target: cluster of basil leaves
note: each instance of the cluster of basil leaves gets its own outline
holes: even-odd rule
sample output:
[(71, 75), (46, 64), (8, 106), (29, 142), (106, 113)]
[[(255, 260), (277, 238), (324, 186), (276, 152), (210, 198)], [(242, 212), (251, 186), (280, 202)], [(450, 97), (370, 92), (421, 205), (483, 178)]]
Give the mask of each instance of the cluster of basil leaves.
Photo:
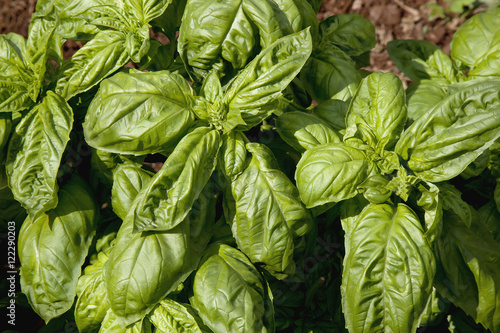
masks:
[[(406, 93), (396, 75), (360, 71), (368, 62), (370, 49), (376, 44), (372, 23), (356, 15), (337, 15), (320, 22), (315, 18), (321, 2), (301, 0), (164, 1), (154, 0), (38, 1), (27, 39), (13, 33), (0, 36), (0, 140), (2, 219), (20, 221), (19, 248), (21, 287), (33, 309), (47, 322), (71, 311), (80, 332), (150, 332), (153, 325), (158, 332), (272, 332), (292, 327), (304, 331), (343, 330), (345, 324), (350, 331), (412, 331), (430, 323), (445, 296), (488, 329), (500, 329), (498, 280), (500, 188), (484, 195), (489, 201), (476, 212), (452, 182), (459, 178), (491, 187), (499, 177), (500, 98), (498, 10), (476, 16), (461, 28), (453, 40), (451, 60), (439, 48), (420, 41), (395, 41), (388, 47), (397, 64), (415, 82)], [(62, 45), (68, 39), (87, 42), (70, 59), (63, 60)], [(143, 164), (146, 159), (160, 156), (165, 162), (157, 172)], [(331, 237), (345, 246), (317, 246), (316, 242)], [(165, 45), (151, 37), (150, 30), (169, 38)], [(313, 268), (303, 271), (310, 258), (315, 260)], [(132, 61), (137, 69), (123, 68)]]

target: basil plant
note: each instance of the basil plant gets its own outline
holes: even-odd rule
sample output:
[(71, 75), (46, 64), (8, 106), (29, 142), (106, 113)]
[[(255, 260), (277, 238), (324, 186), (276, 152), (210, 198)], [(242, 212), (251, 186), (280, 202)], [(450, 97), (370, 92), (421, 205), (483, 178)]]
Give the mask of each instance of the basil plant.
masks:
[[(437, 304), (444, 300), (463, 310), (472, 320), (493, 331), (500, 331), (500, 317), (497, 310), (500, 303), (498, 260), (500, 252), (500, 244), (497, 236), (499, 225), (498, 167), (500, 128), (500, 82), (494, 65), (499, 31), (495, 24), (500, 12), (496, 10), (476, 15), (459, 29), (452, 42), (452, 61), (437, 47), (422, 41), (393, 41), (389, 46), (389, 51), (404, 72), (416, 81), (405, 91), (399, 79), (393, 74), (372, 73), (364, 77), (354, 93), (343, 118), (331, 115), (345, 108), (333, 97), (328, 104), (320, 105), (310, 114), (299, 112), (284, 113), (277, 120), (277, 129), (282, 138), (302, 154), (294, 175), (302, 201), (317, 214), (334, 210), (340, 219), (345, 233), (343, 267), (341, 288), (343, 312), (349, 332), (394, 331), (415, 332), (418, 327), (432, 324), (432, 317), (448, 311)], [(465, 202), (465, 194), (474, 198)], [(469, 38), (478, 34), (482, 39)]]
[[(80, 332), (372, 332), (396, 331), (409, 332), (444, 321), (451, 328), (463, 324), (500, 331), (498, 272), (499, 189), (500, 85), (496, 63), (498, 10), (474, 16), (456, 34), (449, 59), (438, 48), (393, 42), (389, 49), (392, 55), (400, 51), (404, 70), (415, 82), (406, 92), (396, 75), (366, 72), (370, 51), (376, 43), (373, 24), (356, 14), (334, 15), (320, 22), (317, 18), (321, 0), (38, 0), (26, 38), (14, 33), (0, 36), (0, 188), (2, 224), (16, 225), (21, 293), (15, 294), (20, 307), (26, 302), (45, 323), (41, 331), (65, 331), (73, 323)], [(83, 46), (71, 57), (62, 53), (66, 40), (81, 41)], [(481, 52), (472, 53), (471, 36), (478, 35)], [(478, 204), (469, 198), (482, 192)]]

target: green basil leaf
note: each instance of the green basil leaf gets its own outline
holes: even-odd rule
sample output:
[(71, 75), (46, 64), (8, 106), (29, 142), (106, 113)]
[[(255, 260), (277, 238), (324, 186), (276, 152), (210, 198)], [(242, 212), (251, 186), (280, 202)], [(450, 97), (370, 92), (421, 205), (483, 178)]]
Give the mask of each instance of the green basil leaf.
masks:
[(112, 153), (107, 152), (97, 149), (92, 149), (91, 154), (91, 166), (92, 170), (91, 175), (91, 183), (96, 183), (94, 182), (99, 181), (106, 185), (110, 187), (112, 186), (113, 178), (113, 170), (120, 164), (131, 164), (142, 165), (146, 156), (141, 156), (123, 155)]
[(313, 8), (316, 13), (318, 13), (320, 9), (322, 2), (321, 0), (307, 0), (308, 2)]
[(468, 228), (459, 216), (450, 211), (445, 212), (443, 230), (441, 237), (435, 245), (435, 253), (438, 263), (438, 268), (434, 283), (439, 293), (461, 308), (477, 322), (494, 331), (498, 331), (500, 327), (500, 314), (498, 310), (500, 303), (500, 267), (495, 260), (500, 252), (500, 243), (495, 240), (493, 235), (484, 221), (474, 214), (473, 221)]
[(29, 87), (32, 80), (32, 72), (25, 66), (26, 42), (23, 36), (13, 33), (0, 36), (0, 112), (11, 112), (20, 111), (29, 107), (34, 104), (28, 93)]
[[(178, 0), (176, 1), (168, 1), (168, 6), (166, 10), (159, 16), (152, 20), (150, 23), (153, 27), (154, 30), (158, 29), (166, 35), (169, 39), (171, 44), (174, 43), (177, 47), (177, 42), (173, 43), (176, 39), (176, 36), (181, 24), (183, 15), (187, 1), (188, 0)], [(175, 52), (177, 48), (176, 46)]]
[(426, 238), (417, 216), (408, 206), (401, 204), (394, 206), (386, 204), (370, 204), (360, 214), (346, 236), (346, 250), (341, 288), (343, 309), (347, 327), (351, 332), (374, 331), (415, 332), (419, 323), (419, 318), (426, 305), (431, 292), (435, 270), (435, 260), (430, 246)]
[(416, 203), (424, 210), (425, 230), (426, 229), (425, 235), (429, 242), (433, 244), (437, 237), (441, 234), (442, 230), (443, 206), (443, 201), (441, 196), (439, 187), (431, 183), (425, 182), (421, 182), (417, 188), (421, 194)]
[(206, 78), (203, 83), (200, 93), (207, 101), (213, 104), (217, 102), (223, 96), (223, 91), (220, 80), (216, 71), (212, 71)]
[(34, 220), (27, 219), (23, 224), (19, 236), (19, 256), (21, 264), (21, 290), (26, 294), (33, 309), (47, 322), (61, 315), (71, 308), (76, 294), (77, 281), (95, 233), (98, 210), (93, 200), (93, 195), (82, 180), (73, 176), (72, 180), (60, 189), (58, 206), (46, 214), (42, 214)]
[(415, 81), (427, 79), (446, 79), (449, 83), (456, 82), (456, 73), (452, 61), (449, 56), (444, 53), (438, 46), (423, 40), (393, 40), (387, 44), (387, 50), (391, 58), (402, 72), (411, 79)]
[(498, 32), (498, 27), (500, 24), (500, 7), (489, 11), (478, 14), (474, 16), (463, 24), (455, 33), (450, 45), (450, 53), (453, 60), (461, 67), (472, 69), (490, 55), (500, 49), (500, 35)]
[(56, 92), (67, 100), (76, 95), (86, 91), (96, 85), (107, 76), (119, 69), (129, 61), (129, 56), (125, 47), (126, 37), (122, 32), (107, 30), (100, 32), (90, 41), (81, 48), (67, 61), (63, 65), (61, 71), (61, 76), (57, 83)]
[(468, 227), (470, 227), (473, 220), (473, 213), (471, 210), (472, 207), (467, 204), (461, 197), (462, 193), (452, 185), (447, 183), (443, 183), (438, 185), (440, 198), (442, 201), (442, 205), (443, 209), (448, 210), (452, 210), (454, 214), (458, 216), (463, 223)]
[(167, 1), (159, 0), (123, 0), (126, 7), (135, 18), (142, 24), (146, 24), (150, 21), (157, 17), (161, 15), (173, 0), (165, 0)]
[(477, 78), (495, 76), (497, 77), (500, 76), (500, 48), (489, 54), (471, 70), (469, 71), (468, 76), (471, 78)]
[[(1, 152), (8, 141), (12, 130), (12, 113), (2, 112), (0, 114), (0, 150)], [(0, 159), (1, 160), (3, 160), (3, 155)], [(4, 161), (0, 161), (1, 164)]]
[(305, 151), (297, 166), (295, 177), (300, 196), (307, 208), (311, 208), (325, 204), (337, 202), (354, 197), (358, 192), (356, 188), (360, 184), (365, 180), (368, 174), (368, 162), (364, 153), (357, 149), (341, 143), (336, 144), (326, 144), (314, 147)]
[[(251, 20), (245, 12), (242, 1), (232, 1), (223, 3), (214, 1), (199, 1), (191, 0), (187, 4), (180, 31), (179, 48), (181, 55), (187, 64), (196, 67), (209, 70), (211, 66), (220, 67), (223, 59), (228, 61), (237, 69), (244, 67), (251, 55), (256, 43), (254, 32)], [(213, 25), (214, 16), (218, 18), (219, 24)]]
[(79, 278), (77, 288), (77, 294), (78, 298), (75, 307), (75, 321), (80, 333), (89, 333), (96, 332), (100, 327), (110, 307), (104, 284), (102, 271), (104, 263), (106, 262), (108, 258), (105, 254), (101, 252), (98, 257), (98, 261), (94, 264), (86, 267), (83, 275)]
[(331, 99), (324, 102), (320, 103), (312, 110), (314, 115), (318, 116), (330, 125), (334, 129), (338, 131), (345, 130), (346, 127), (345, 122), (345, 118), (349, 107), (349, 103), (341, 100)]
[(217, 154), (221, 144), (220, 136), (218, 132), (205, 127), (200, 127), (185, 136), (167, 159), (162, 167), (138, 194), (129, 212), (128, 219), (134, 222), (134, 231), (154, 230), (159, 231), (169, 230), (181, 223), (189, 212), (193, 204), (210, 178), (217, 162)]
[(28, 212), (31, 219), (35, 220), (43, 213), (57, 205), (57, 173), (73, 124), (73, 113), (69, 105), (59, 96), (49, 91), (43, 101), (28, 113), (17, 126), (11, 137), (7, 158), (6, 168), (14, 197), (19, 201)]
[(319, 26), (320, 29), (321, 43), (318, 49), (322, 50), (329, 48), (333, 45), (339, 48), (351, 57), (359, 56), (366, 52), (371, 50), (375, 46), (376, 42), (375, 29), (372, 23), (368, 20), (357, 14), (341, 14), (331, 16), (322, 21)]
[(21, 205), (14, 197), (12, 192), (8, 184), (8, 177), (5, 170), (5, 156), (4, 151), (0, 150), (0, 210), (2, 213), (0, 216), (0, 223), (7, 227), (7, 223), (13, 221), (22, 223), (21, 222), (25, 220), (27, 215), (25, 209)]
[(10, 70), (16, 72), (22, 68), (25, 61), (28, 61), (25, 59), (26, 51), (26, 39), (22, 35), (12, 32), (5, 35), (0, 35), (0, 42), (2, 46), (0, 53), (0, 56), (3, 61), (0, 65), (3, 70), (7, 71), (6, 74), (10, 74)]
[(242, 173), (246, 166), (246, 157), (247, 155), (246, 144), (248, 140), (244, 134), (240, 131), (231, 131), (222, 137), (222, 143), (221, 150), (218, 156), (219, 157), (218, 162), (224, 173), (228, 177), (232, 179)]
[(447, 80), (441, 79), (433, 79), (431, 80), (422, 80), (411, 84), (406, 91), (408, 103), (408, 119), (413, 122), (433, 108), (445, 98), (448, 89), (449, 83)]
[(373, 73), (362, 80), (358, 90), (351, 103), (346, 118), (346, 123), (347, 127), (357, 127), (363, 141), (370, 144), (377, 152), (392, 148), (396, 142), (406, 122), (407, 116), (407, 111), (405, 102), (405, 91), (399, 78), (395, 75), (391, 73)]
[(122, 325), (115, 315), (111, 309), (109, 309), (106, 314), (101, 326), (99, 333), (152, 333), (151, 324), (148, 319), (143, 319), (126, 327), (122, 326)]
[(331, 98), (348, 101), (352, 98), (361, 80), (361, 75), (355, 66), (355, 62), (341, 50), (334, 46), (331, 46), (320, 51), (315, 51), (306, 63), (301, 72), (300, 77), (308, 93), (318, 102), (324, 102)]
[[(205, 77), (212, 68), (221, 70), (223, 65), (223, 59), (231, 63), (234, 68), (238, 69), (243, 68), (253, 53), (256, 43), (254, 29), (254, 24), (247, 8), (250, 1), (243, 0), (223, 2), (212, 0), (188, 0), (179, 32), (179, 42), (178, 47), (180, 55), (187, 66), (191, 67), (198, 77)], [(269, 18), (269, 31), (275, 30), (280, 33), (276, 39), (282, 36), (278, 23), (270, 6), (267, 2), (261, 2), (263, 18)]]
[(119, 164), (113, 171), (113, 185), (111, 193), (111, 203), (114, 211), (123, 221), (128, 213), (136, 196), (143, 187), (144, 187), (155, 174), (141, 168), (139, 165), (131, 164)]
[(288, 178), (279, 170), (277, 162), (271, 152), (266, 146), (255, 143), (248, 143), (247, 148), (253, 156), (247, 168), (231, 184), (232, 192), (235, 202), (235, 219), (231, 221), (233, 234), (240, 250), (248, 256), (253, 263), (262, 263), (265, 269), (275, 274), (286, 274), (289, 270), (294, 268), (293, 256), (294, 244), (294, 239), (305, 234), (310, 229), (312, 221), (311, 217), (300, 201), (298, 191)]
[(32, 100), (36, 101), (40, 92), (43, 87), (48, 57), (49, 56), (51, 41), (57, 24), (56, 20), (41, 19), (33, 18), (29, 27), (28, 37), (26, 45), (26, 52), (25, 56), (30, 68), (34, 74), (34, 78), (32, 78), (32, 83), (29, 87), (29, 93)]
[[(404, 131), (394, 150), (404, 159), (409, 160), (416, 149), (420, 150), (420, 154), (427, 154), (429, 159), (419, 166), (413, 165), (421, 172), (428, 169), (427, 176), (438, 179), (451, 178), (459, 174), (490, 145), (491, 137), (495, 137), (498, 131), (494, 130), (500, 104), (500, 98), (498, 92), (500, 81), (491, 79), (486, 81), (470, 82), (450, 86), (448, 94), (443, 100), (416, 120), (413, 124)], [(446, 163), (450, 164), (450, 170), (445, 172), (441, 175), (431, 175), (433, 168)], [(445, 142), (438, 142), (443, 135), (447, 137)], [(420, 163), (420, 158), (411, 163)], [(423, 149), (429, 149), (425, 153)], [(447, 150), (449, 156), (445, 156)]]
[(385, 202), (391, 197), (392, 191), (388, 188), (389, 180), (381, 174), (377, 173), (370, 176), (362, 183), (357, 188), (362, 192), (365, 199), (372, 203), (377, 204), (381, 204)]
[(114, 0), (49, 0), (47, 1), (37, 1), (36, 6), (36, 10), (31, 17), (33, 17), (50, 20), (56, 19), (56, 14), (58, 22), (55, 29), (56, 34), (65, 39), (78, 40), (89, 40), (100, 30), (90, 22), (99, 16), (97, 10), (91, 11), (104, 5), (112, 5)]
[(194, 123), (194, 115), (192, 111), (192, 90), (186, 80), (179, 75), (167, 71), (153, 72), (144, 72), (134, 71), (130, 73), (119, 73), (103, 81), (98, 92), (90, 104), (83, 126), (86, 140), (90, 146), (109, 152), (138, 155), (153, 153), (169, 153)]
[(312, 42), (308, 28), (298, 33), (281, 38), (263, 50), (245, 67), (229, 85), (222, 101), (229, 106), (229, 110), (236, 109), (241, 111), (241, 116), (246, 123), (248, 127), (253, 127), (269, 116), (277, 107), (277, 99), (281, 93), (295, 77), (299, 72), (305, 63), (311, 52)]
[[(350, 234), (352, 230), (355, 226), (357, 222), (356, 222), (359, 216), (365, 207), (370, 204), (362, 195), (358, 195), (350, 199), (341, 202), (340, 207), (340, 214), (341, 224), (343, 229), (346, 234)], [(349, 237), (344, 237), (346, 253), (344, 257), (348, 257), (348, 252), (351, 247), (349, 242)]]
[(159, 333), (168, 333), (172, 332), (181, 333), (199, 333), (210, 332), (189, 304), (182, 304), (170, 299), (166, 298), (162, 300), (148, 316), (148, 317)]
[(239, 251), (225, 244), (214, 244), (208, 248), (196, 273), (193, 286), (193, 297), (189, 300), (206, 325), (215, 332), (274, 332), (274, 323), (272, 301), (264, 285), (265, 283), (261, 275), (246, 256)]
[(147, 23), (141, 27), (136, 28), (133, 30), (128, 32), (126, 36), (125, 46), (129, 55), (131, 60), (136, 63), (140, 63), (142, 58), (147, 54), (150, 48), (150, 36), (149, 38), (150, 27)]
[(490, 146), (500, 137), (500, 105), (494, 109), (487, 112), (480, 113), (465, 117), (458, 120), (451, 126), (430, 138), (416, 147), (411, 156), (408, 165), (420, 178), (433, 182), (438, 182), (450, 179), (458, 175), (465, 170), (467, 166), (475, 160)]
[(153, 309), (158, 302), (179, 286), (197, 266), (203, 252), (211, 236), (211, 232), (215, 217), (215, 200), (211, 184), (201, 193), (190, 212), (184, 221), (171, 230), (158, 232), (149, 231), (141, 232), (134, 232), (133, 220), (129, 218), (125, 219), (118, 233), (117, 239), (103, 270), (106, 289), (111, 308), (121, 326), (129, 325), (141, 319)]
[(491, 145), (490, 148), (486, 150), (472, 162), (468, 165), (466, 169), (459, 175), (464, 179), (468, 179), (479, 176), (485, 171), (488, 166), (490, 162), (490, 153)]
[[(419, 143), (423, 142), (434, 135), (451, 126), (459, 119), (476, 113), (476, 106), (480, 107), (479, 112), (485, 112), (485, 108), (496, 105), (495, 91), (500, 85), (500, 80), (492, 80), (488, 82), (484, 81), (477, 82), (473, 81), (449, 86), (448, 94), (442, 98), (439, 103), (422, 114), (404, 131), (396, 145), (395, 150), (403, 159), (408, 160), (412, 152)], [(485, 91), (487, 94), (482, 97)]]
[(283, 140), (299, 152), (303, 152), (308, 149), (322, 144), (331, 143), (341, 143), (340, 134), (333, 129), (324, 121), (320, 118), (314, 115), (303, 112), (295, 111), (295, 112), (286, 112), (276, 119), (276, 129)]
[(487, 229), (490, 231), (494, 238), (497, 243), (500, 243), (500, 213), (497, 208), (495, 200), (491, 200), (491, 201), (484, 205), (478, 210), (479, 218), (482, 221), (487, 225)]

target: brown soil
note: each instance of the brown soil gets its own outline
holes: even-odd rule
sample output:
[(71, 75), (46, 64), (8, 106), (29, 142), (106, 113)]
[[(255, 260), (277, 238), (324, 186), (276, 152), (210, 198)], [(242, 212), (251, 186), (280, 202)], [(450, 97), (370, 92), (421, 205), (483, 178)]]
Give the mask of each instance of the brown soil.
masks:
[[(346, 13), (356, 13), (371, 21), (374, 25), (378, 43), (371, 53), (371, 65), (367, 70), (374, 71), (393, 72), (401, 78), (406, 86), (410, 81), (395, 67), (386, 50), (387, 43), (395, 39), (423, 39), (438, 45), (449, 55), (449, 44), (455, 32), (470, 16), (486, 9), (490, 1), (482, 0), (482, 5), (476, 8), (465, 8), (463, 13), (454, 13), (449, 10), (450, 0), (339, 0), (324, 0), (318, 16), (320, 20), (332, 15)], [(442, 10), (441, 15), (437, 15), (434, 9)]]
[[(446, 9), (451, 2), (444, 0), (324, 0), (318, 16), (319, 20), (332, 15), (344, 13), (356, 13), (368, 19), (374, 24), (378, 42), (372, 52), (371, 65), (367, 70), (376, 71), (393, 72), (400, 76), (406, 85), (408, 81), (398, 70), (388, 55), (385, 48), (388, 42), (394, 39), (425, 39), (442, 47), (445, 52), (449, 52), (449, 43), (454, 33), (467, 17), (484, 9), (485, 5), (460, 15), (448, 12)], [(35, 10), (36, 0), (0, 0), (0, 33), (16, 32), (26, 37), (31, 14)], [(82, 44), (69, 41), (64, 45), (65, 59), (74, 53)], [(445, 15), (438, 17), (432, 13), (432, 6), (442, 9)]]

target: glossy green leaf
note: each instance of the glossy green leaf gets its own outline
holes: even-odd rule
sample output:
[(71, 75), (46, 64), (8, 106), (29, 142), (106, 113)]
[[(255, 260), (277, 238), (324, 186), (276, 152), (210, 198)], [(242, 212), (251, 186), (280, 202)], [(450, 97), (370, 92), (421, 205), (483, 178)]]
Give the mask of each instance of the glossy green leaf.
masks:
[(12, 130), (12, 117), (11, 113), (4, 112), (0, 112), (0, 152), (4, 147), (8, 141), (10, 135)]
[(396, 142), (406, 122), (407, 112), (405, 101), (405, 91), (399, 78), (395, 75), (391, 73), (372, 73), (362, 81), (350, 105), (349, 110), (346, 116), (346, 126), (356, 128), (359, 133), (361, 139), (365, 142), (370, 144), (377, 152), (381, 151), (385, 148), (391, 148)]
[(437, 182), (450, 179), (458, 175), (500, 137), (500, 104), (488, 112), (479, 113), (459, 119), (451, 126), (435, 135), (416, 147), (411, 156), (408, 165), (420, 178), (433, 182)]
[(500, 49), (500, 34), (498, 27), (500, 24), (500, 7), (489, 11), (478, 14), (474, 16), (463, 24), (456, 32), (450, 45), (450, 53), (452, 58), (459, 66), (463, 66), (472, 69), (490, 55)]
[(71, 308), (76, 294), (77, 281), (96, 230), (96, 219), (98, 212), (91, 193), (84, 182), (80, 179), (73, 176), (72, 180), (60, 189), (58, 206), (46, 214), (41, 215), (33, 221), (28, 218), (23, 224), (19, 236), (19, 256), (21, 264), (21, 290), (26, 294), (33, 309), (47, 322), (61, 315)]
[(0, 36), (0, 112), (10, 112), (19, 111), (28, 108), (34, 103), (28, 94), (29, 86), (33, 76), (25, 63), (26, 45), (26, 40), (20, 35), (13, 33)]
[(210, 332), (203, 323), (196, 313), (189, 304), (182, 304), (170, 299), (166, 298), (162, 300), (148, 316), (148, 317), (159, 333), (168, 333), (172, 332), (181, 333), (197, 333)]
[(449, 56), (444, 53), (438, 46), (423, 40), (393, 40), (387, 44), (387, 50), (391, 58), (402, 72), (411, 79), (415, 81), (427, 79), (446, 79), (449, 83), (456, 82), (456, 74), (452, 61)]
[(461, 197), (462, 193), (452, 185), (447, 183), (443, 183), (438, 185), (439, 189), (439, 193), (442, 204), (443, 209), (453, 211), (467, 227), (470, 227), (473, 219), (473, 212), (471, 211), (472, 207), (467, 204)]
[(139, 192), (149, 181), (154, 175), (153, 173), (143, 169), (139, 165), (131, 164), (119, 164), (113, 171), (113, 185), (111, 193), (111, 203), (114, 211), (123, 221), (128, 213), (136, 196)]
[(341, 141), (339, 133), (333, 129), (324, 121), (320, 118), (314, 115), (303, 112), (295, 111), (295, 112), (286, 112), (276, 119), (276, 128), (282, 139), (299, 152), (303, 152), (308, 149), (322, 144), (331, 143), (340, 143)]
[(274, 332), (274, 323), (272, 303), (263, 279), (261, 275), (246, 256), (239, 251), (224, 244), (213, 244), (206, 252), (194, 278), (193, 292), (194, 294), (190, 301), (208, 327), (215, 332)]
[(98, 257), (98, 261), (94, 264), (86, 267), (83, 275), (79, 278), (77, 286), (77, 294), (78, 298), (75, 307), (75, 321), (80, 333), (89, 333), (96, 332), (100, 327), (110, 307), (104, 284), (102, 270), (104, 264), (108, 258), (105, 254), (101, 252)]
[[(358, 217), (362, 212), (365, 207), (370, 204), (362, 195), (358, 195), (350, 199), (341, 202), (340, 207), (340, 217), (342, 228), (346, 234), (350, 234), (352, 230), (356, 225)], [(351, 247), (349, 241), (349, 237), (344, 237), (345, 249), (349, 251)]]
[(133, 71), (129, 73), (119, 73), (101, 83), (99, 90), (89, 107), (83, 126), (86, 140), (91, 146), (105, 151), (117, 153), (140, 155), (159, 152), (166, 153), (171, 151), (194, 123), (194, 115), (192, 111), (192, 90), (186, 80), (179, 75), (167, 71), (153, 72), (145, 72)]
[(450, 179), (459, 174), (491, 145), (493, 144), (500, 134), (498, 126), (500, 107), (500, 98), (499, 93), (500, 82), (496, 80), (469, 82), (450, 86), (450, 91), (446, 98), (418, 119), (408, 128), (404, 132), (397, 144), (395, 150), (403, 159), (412, 160), (409, 165), (414, 172), (423, 179), (434, 182)]
[(381, 174), (377, 173), (368, 177), (365, 181), (358, 186), (358, 190), (362, 191), (364, 198), (370, 202), (370, 203), (379, 204), (385, 203), (391, 196), (392, 192), (388, 187), (389, 181)]
[(468, 76), (471, 78), (477, 78), (495, 76), (500, 76), (500, 46), (494, 51), (489, 54), (471, 70), (469, 71)]
[(73, 124), (73, 113), (69, 105), (59, 96), (49, 91), (43, 101), (28, 113), (17, 126), (10, 141), (6, 165), (10, 185), (15, 198), (19, 201), (28, 212), (32, 220), (36, 219), (49, 209), (56, 207), (57, 203), (57, 173)]
[(111, 309), (109, 309), (106, 314), (101, 326), (99, 333), (152, 333), (151, 324), (148, 319), (143, 319), (130, 325), (126, 327), (122, 326), (120, 322), (115, 315)]
[(301, 72), (300, 77), (303, 82), (308, 93), (318, 102), (322, 102), (333, 98), (346, 101), (349, 101), (355, 93), (358, 86), (361, 80), (361, 76), (355, 66), (355, 62), (342, 51), (334, 47), (328, 47), (319, 51), (314, 52), (305, 65)]
[(67, 100), (76, 95), (86, 91), (96, 85), (107, 76), (119, 69), (129, 61), (129, 57), (125, 45), (126, 37), (122, 32), (109, 30), (99, 32), (95, 37), (81, 48), (67, 61), (63, 64), (58, 82), (55, 91)]
[(443, 231), (439, 240), (435, 246), (435, 252), (438, 263), (438, 268), (435, 280), (435, 285), (439, 293), (461, 308), (477, 322), (480, 323), (494, 332), (500, 330), (500, 314), (498, 310), (500, 305), (500, 268), (497, 262), (498, 254), (500, 250), (500, 243), (494, 239), (493, 235), (483, 220), (476, 215), (469, 227), (461, 221), (460, 216), (448, 211), (444, 216)]
[(256, 143), (248, 143), (247, 148), (252, 155), (252, 159), (247, 168), (231, 184), (232, 192), (235, 202), (235, 215), (233, 221), (229, 221), (239, 249), (248, 256), (253, 263), (262, 263), (265, 269), (273, 273), (279, 274), (284, 273), (294, 268), (293, 256), (294, 240), (297, 236), (302, 236), (310, 229), (312, 221), (309, 213), (305, 209), (299, 198), (298, 191), (288, 178), (279, 170), (277, 162), (269, 149)]
[(213, 71), (207, 76), (202, 85), (200, 93), (208, 102), (212, 103), (216, 103), (223, 95), (223, 91), (220, 80), (216, 71)]
[(429, 242), (433, 243), (442, 231), (443, 207), (443, 200), (440, 194), (439, 187), (429, 182), (421, 182), (417, 187), (421, 194), (416, 203), (424, 210), (425, 229), (426, 229), (425, 235)]
[(248, 64), (228, 86), (223, 102), (229, 106), (229, 110), (234, 109), (241, 111), (241, 116), (249, 127), (253, 127), (269, 116), (278, 107), (277, 100), (281, 93), (295, 77), (299, 72), (305, 63), (311, 53), (312, 41), (308, 28), (298, 33), (283, 37), (264, 49)]
[(50, 43), (54, 33), (57, 24), (57, 20), (40, 19), (34, 18), (31, 22), (29, 29), (25, 55), (28, 65), (34, 74), (35, 79), (32, 79), (32, 83), (29, 87), (29, 93), (32, 100), (36, 101), (39, 94), (45, 83), (44, 80), (50, 49)]
[(104, 281), (111, 308), (116, 316), (116, 320), (123, 326), (131, 324), (141, 319), (153, 309), (158, 302), (179, 286), (197, 266), (203, 252), (211, 236), (211, 232), (215, 217), (215, 203), (212, 186), (207, 186), (193, 205), (185, 220), (171, 230), (156, 232), (152, 231), (134, 232), (133, 220), (127, 217), (119, 230), (116, 242), (104, 267)]
[(433, 79), (429, 80), (422, 80), (411, 84), (406, 91), (408, 104), (408, 119), (413, 122), (433, 108), (445, 98), (449, 84), (448, 80), (440, 79)]
[(480, 208), (477, 212), (479, 217), (478, 218), (486, 224), (488, 230), (490, 231), (497, 243), (500, 243), (500, 213), (497, 208), (495, 200), (492, 200)]
[[(243, 67), (255, 51), (255, 46), (258, 42), (255, 37), (254, 26), (261, 24), (253, 22), (255, 7), (254, 1), (242, 0), (221, 2), (213, 0), (209, 1), (201, 0), (188, 0), (179, 33), (179, 52), (185, 64), (192, 67), (197, 76), (206, 76), (211, 68), (222, 70), (223, 60), (230, 62), (234, 68), (239, 69)], [(268, 30), (264, 32), (262, 37), (267, 39), (265, 35), (275, 36), (272, 41), (282, 36), (281, 31), (273, 10), (268, 2), (260, 2), (261, 11), (257, 17), (266, 21)]]
[(126, 7), (131, 13), (140, 23), (145, 24), (157, 17), (161, 15), (172, 1), (173, 0), (123, 0)]
[(500, 80), (477, 80), (451, 85), (449, 86), (447, 95), (437, 104), (422, 115), (409, 127), (404, 131), (394, 150), (404, 159), (408, 160), (413, 150), (421, 143), (451, 126), (460, 119), (480, 113), (490, 113), (489, 108), (495, 108), (499, 103), (500, 98), (497, 93), (500, 86)]
[(244, 134), (240, 131), (232, 131), (222, 137), (222, 144), (218, 158), (218, 162), (227, 177), (232, 178), (237, 176), (243, 172), (246, 166), (246, 159), (247, 155), (246, 144), (248, 140)]
[(343, 310), (349, 332), (415, 332), (419, 323), (419, 318), (426, 305), (431, 292), (435, 269), (435, 260), (430, 245), (424, 236), (424, 232), (416, 215), (408, 206), (401, 204), (394, 206), (386, 204), (377, 205), (371, 204), (364, 209), (346, 236), (346, 250), (341, 289)]
[(371, 50), (376, 45), (375, 29), (372, 23), (368, 20), (357, 14), (341, 14), (331, 16), (320, 22), (320, 35), (322, 40), (319, 49), (325, 49), (333, 45), (341, 49), (349, 56), (359, 56), (366, 52)]
[(92, 149), (91, 154), (91, 166), (92, 170), (91, 177), (91, 182), (99, 181), (107, 185), (112, 186), (113, 178), (113, 171), (118, 165), (123, 164), (133, 164), (142, 165), (146, 156), (119, 155), (121, 154), (111, 153), (96, 149)]
[(50, 0), (46, 1), (37, 1), (36, 6), (36, 10), (32, 16), (42, 19), (54, 20), (57, 16), (56, 34), (66, 39), (77, 40), (87, 40), (99, 32), (99, 29), (91, 22), (97, 18), (98, 14), (96, 9), (104, 5), (112, 5), (114, 0)]
[(160, 170), (139, 192), (129, 212), (127, 219), (133, 221), (135, 231), (155, 230), (160, 231), (170, 230), (182, 222), (189, 212), (193, 204), (210, 178), (217, 162), (217, 154), (221, 144), (220, 136), (218, 132), (205, 127), (200, 127), (184, 137), (166, 161)]
[(320, 103), (312, 110), (314, 115), (318, 116), (329, 124), (334, 130), (340, 131), (345, 130), (346, 126), (345, 122), (345, 118), (349, 107), (349, 103), (341, 100), (330, 99), (324, 102)]
[(136, 28), (133, 30), (128, 32), (126, 36), (125, 42), (125, 46), (131, 60), (136, 63), (140, 63), (142, 58), (146, 55), (149, 50), (151, 44), (150, 43), (149, 32), (150, 34), (150, 27), (147, 23), (141, 27)]
[(308, 209), (328, 203), (338, 202), (344, 200), (354, 197), (358, 192), (356, 187), (366, 179), (368, 170), (368, 164), (365, 154), (357, 149), (340, 143), (338, 144), (326, 144), (314, 147), (306, 151), (297, 165), (295, 177), (300, 196)]
[[(162, 14), (151, 21), (150, 24), (152, 25), (154, 30), (159, 29), (168, 37), (171, 43), (177, 39), (176, 36), (181, 24), (183, 15), (187, 1), (188, 0), (183, 0), (171, 1), (167, 0), (169, 4), (166, 10)], [(174, 44), (176, 45), (176, 41)]]

